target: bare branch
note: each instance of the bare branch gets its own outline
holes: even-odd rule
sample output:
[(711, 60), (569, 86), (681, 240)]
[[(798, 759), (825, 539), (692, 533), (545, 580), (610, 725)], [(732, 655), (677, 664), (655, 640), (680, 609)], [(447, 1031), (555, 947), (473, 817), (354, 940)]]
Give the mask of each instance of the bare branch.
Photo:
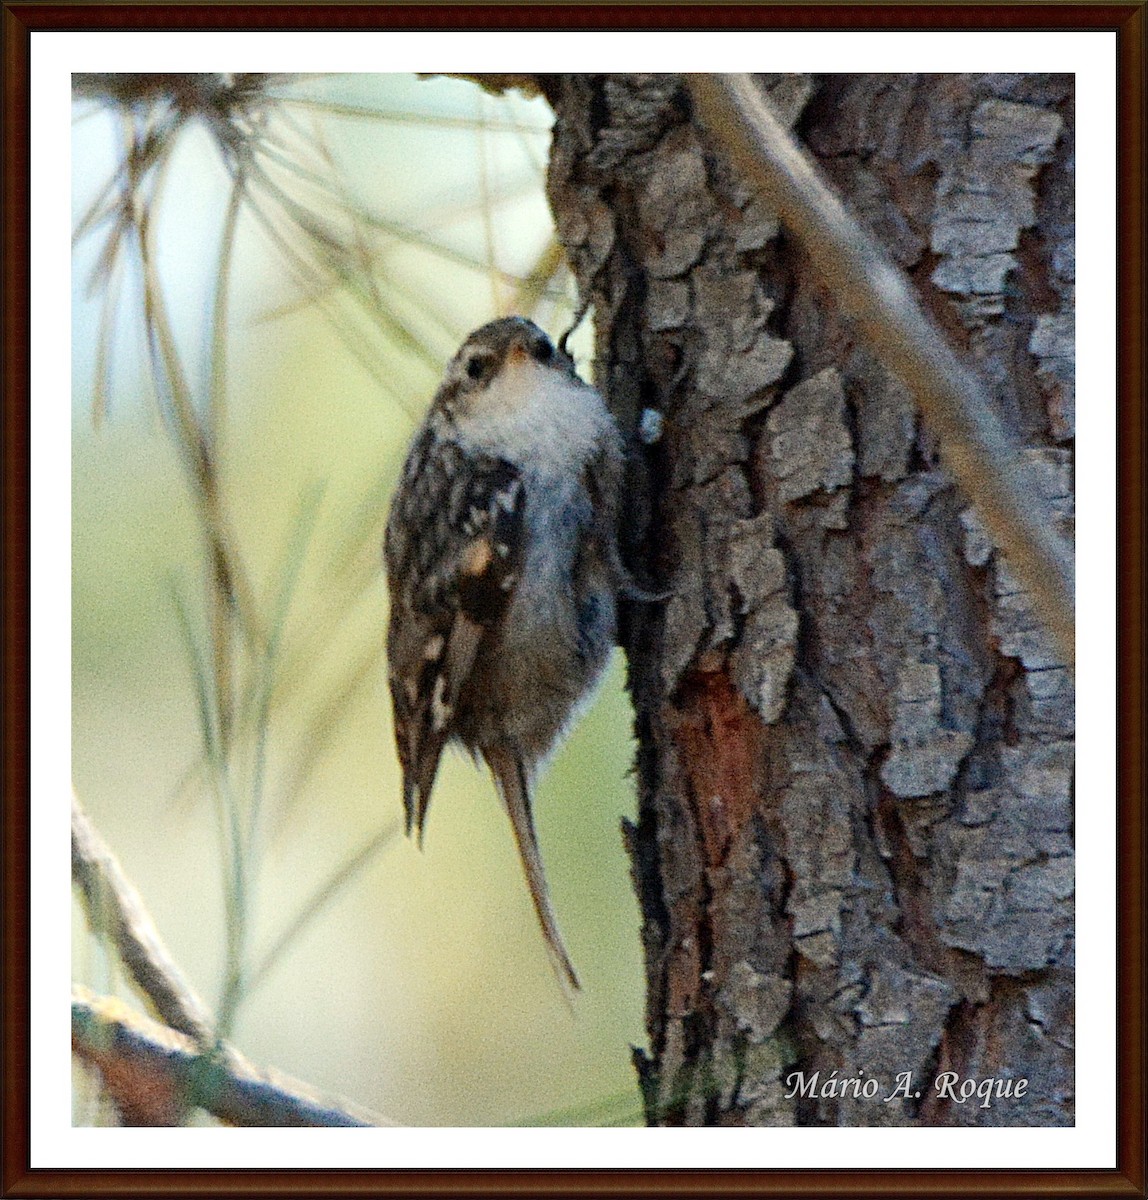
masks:
[(181, 975), (153, 923), (139, 895), (121, 869), (112, 852), (89, 821), (77, 798), (73, 796), (71, 821), (72, 879), (82, 895), (92, 928), (110, 939), (132, 978), (165, 1023), (205, 1048), (214, 1042), (212, 1014)]
[(1069, 663), (1074, 662), (1074, 571), (1071, 554), (1053, 531), (1052, 518), (1005, 433), (978, 378), (961, 363), (899, 272), (821, 180), (773, 112), (768, 100), (749, 75), (689, 75), (689, 88), (700, 119), (715, 142), (760, 190), (802, 244), (810, 261), (843, 310), (857, 322), (886, 366), (896, 373), (910, 390), (940, 441), (945, 464), (977, 508), (988, 529), (1032, 595), (1039, 612)]
[(178, 1125), (186, 1104), (196, 1105), (229, 1124), (248, 1127), (364, 1127), (389, 1123), (346, 1102), (323, 1099), (283, 1074), (257, 1071), (232, 1059), (202, 1054), (190, 1038), (142, 1017), (114, 999), (94, 996), (80, 987), (72, 995), (72, 1048), (78, 1058), (97, 1071), (127, 1125)]
[[(233, 1047), (218, 1040), (212, 1014), (181, 976), (139, 896), (74, 796), (72, 812), (72, 877), (81, 894), (93, 928), (110, 939), (134, 981), (166, 1024), (153, 1022), (114, 999), (94, 997), (81, 987), (73, 987), (72, 1038), (74, 1054), (97, 1070), (125, 1122), (137, 1125), (180, 1125), (189, 1106), (198, 1106), (233, 1124), (249, 1126), (293, 1126), (386, 1125), (392, 1123), (344, 1102), (323, 1101), (295, 1080), (258, 1070)], [(388, 830), (368, 844), (295, 921), (260, 969), (262, 973), (323, 900), (346, 880), (392, 831)]]

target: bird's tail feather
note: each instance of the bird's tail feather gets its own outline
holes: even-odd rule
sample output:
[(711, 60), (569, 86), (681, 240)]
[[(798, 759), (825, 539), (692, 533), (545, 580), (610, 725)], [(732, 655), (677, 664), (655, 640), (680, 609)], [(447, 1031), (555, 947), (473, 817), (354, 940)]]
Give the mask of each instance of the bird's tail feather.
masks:
[(558, 928), (551, 902), (533, 823), (528, 773), (520, 757), (507, 746), (499, 746), (483, 752), (510, 818), (531, 897), (556, 974), (564, 988), (575, 991), (580, 989), (580, 984)]

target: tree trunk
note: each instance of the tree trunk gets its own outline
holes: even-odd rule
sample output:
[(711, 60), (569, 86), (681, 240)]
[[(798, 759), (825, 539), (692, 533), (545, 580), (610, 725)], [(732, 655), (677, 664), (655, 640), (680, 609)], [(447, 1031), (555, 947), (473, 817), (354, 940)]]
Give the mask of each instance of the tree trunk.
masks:
[[(543, 79), (557, 117), (548, 188), (560, 235), (596, 321), (596, 377), (627, 430), (647, 407), (663, 414), (662, 438), (634, 452), (628, 550), (669, 600), (629, 609), (623, 632), (639, 739), (640, 820), (626, 831), (644, 920), (650, 1054), (636, 1053), (650, 1124), (887, 1125), (1069, 1125), (1073, 1124), (1073, 685), (1026, 597), (945, 473), (907, 390), (866, 351), (772, 214), (707, 146), (679, 76), (573, 76)], [(848, 204), (911, 277), (925, 306), (985, 379), (1004, 422), (1027, 446), (1043, 488), (1070, 532), (1072, 515), (1073, 361), (1073, 105), (1071, 76), (991, 75), (761, 76), (777, 109)], [(957, 1102), (967, 1080), (983, 1091)], [(1001, 1081), (986, 1104), (983, 1080)]]

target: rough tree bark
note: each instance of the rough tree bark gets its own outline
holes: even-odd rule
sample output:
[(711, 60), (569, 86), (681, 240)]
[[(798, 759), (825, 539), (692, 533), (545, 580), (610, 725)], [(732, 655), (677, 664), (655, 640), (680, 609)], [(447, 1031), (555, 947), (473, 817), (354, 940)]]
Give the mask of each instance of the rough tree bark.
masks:
[[(1073, 1119), (1073, 701), (1071, 676), (1036, 623), (1028, 599), (941, 468), (907, 390), (858, 342), (770, 212), (707, 146), (678, 76), (546, 76), (544, 87), (557, 115), (548, 189), (561, 238), (596, 320), (596, 377), (628, 429), (646, 407), (664, 415), (662, 440), (635, 455), (631, 511), (634, 556), (673, 596), (630, 613), (624, 631), (639, 738), (640, 820), (627, 833), (644, 920), (650, 1054), (636, 1056), (651, 1124), (1070, 1125)], [(761, 76), (776, 106), (850, 205), (911, 276), (929, 310), (985, 378), (1003, 420), (1024, 441), (1042, 487), (1071, 532), (1073, 408), (1073, 105), (1071, 77), (1001, 75)], [(932, 1082), (949, 1070), (960, 1080), (1028, 1080), (1023, 1096), (957, 1103)], [(886, 1103), (903, 1072), (912, 1072), (912, 1089)], [(877, 1097), (856, 1094), (874, 1078)]]

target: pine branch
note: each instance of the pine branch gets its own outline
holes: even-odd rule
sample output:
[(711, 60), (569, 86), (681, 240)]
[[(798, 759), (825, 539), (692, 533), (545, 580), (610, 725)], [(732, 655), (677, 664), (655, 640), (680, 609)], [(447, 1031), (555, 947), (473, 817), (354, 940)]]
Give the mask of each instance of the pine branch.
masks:
[(283, 1074), (258, 1071), (234, 1058), (201, 1054), (194, 1040), (137, 1014), (114, 998), (94, 996), (81, 987), (72, 989), (72, 1049), (78, 1058), (96, 1070), (127, 1125), (168, 1126), (180, 1124), (187, 1104), (198, 1106), (228, 1124), (247, 1127), (367, 1127), (389, 1123), (343, 1101), (326, 1100)]
[(314, 1126), (387, 1125), (386, 1121), (348, 1103), (322, 1100), (294, 1079), (255, 1068), (237, 1050), (216, 1040), (214, 1017), (180, 973), (137, 892), (76, 799), (72, 801), (72, 874), (94, 931), (108, 938), (134, 981), (165, 1024), (150, 1020), (118, 1001), (74, 986), (72, 1004), (72, 1044), (75, 1055), (98, 1071), (124, 1122), (133, 1125), (180, 1125), (189, 1106), (200, 1106), (223, 1121), (243, 1126)]

